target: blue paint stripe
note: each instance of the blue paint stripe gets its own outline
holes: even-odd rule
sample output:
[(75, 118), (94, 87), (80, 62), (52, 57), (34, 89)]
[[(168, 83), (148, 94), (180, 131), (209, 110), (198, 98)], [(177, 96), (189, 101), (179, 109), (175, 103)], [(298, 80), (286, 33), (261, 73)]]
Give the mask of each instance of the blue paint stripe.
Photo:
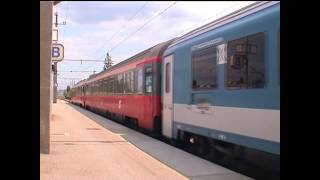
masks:
[(275, 154), (280, 155), (280, 143), (275, 142), (267, 140), (251, 137), (232, 133), (211, 129), (190, 125), (178, 122), (174, 122), (173, 125), (173, 136), (176, 140), (177, 136), (178, 128), (179, 126), (179, 129), (193, 133), (198, 134), (215, 139), (222, 140), (221, 136), (226, 138), (222, 141), (224, 141), (236, 144), (255, 149)]

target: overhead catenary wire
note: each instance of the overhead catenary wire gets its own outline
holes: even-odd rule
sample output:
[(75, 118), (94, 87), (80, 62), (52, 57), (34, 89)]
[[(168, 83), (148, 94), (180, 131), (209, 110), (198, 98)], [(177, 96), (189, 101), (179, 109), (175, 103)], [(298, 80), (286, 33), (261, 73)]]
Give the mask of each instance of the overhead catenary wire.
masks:
[[(69, 78), (65, 77), (57, 76), (58, 84), (63, 85), (68, 84), (66, 83), (70, 84), (70, 81), (68, 82), (65, 81), (67, 80), (71, 80), (80, 79), (82, 78)], [(65, 38), (64, 37), (66, 33), (67, 30), (68, 29), (63, 27), (61, 32), (61, 36), (59, 37), (62, 37), (58, 39), (61, 39), (58, 41), (64, 42)], [(69, 6), (69, 2), (66, 2), (66, 4), (65, 17), (64, 22), (67, 22), (68, 18)], [(65, 59), (64, 59), (64, 61), (69, 61)]]
[[(132, 36), (138, 32), (143, 28), (157, 17), (164, 13), (166, 11), (174, 5), (177, 3), (175, 2), (173, 3), (165, 9), (156, 15), (154, 16), (141, 26), (134, 32), (132, 33), (117, 44), (111, 48), (109, 52), (110, 52), (116, 48), (121, 44), (127, 40)], [(195, 26), (193, 26), (192, 25), (192, 29), (204, 22), (209, 21), (207, 20), (214, 18), (212, 17), (216, 17), (216, 18), (221, 14), (241, 4), (243, 2), (238, 2), (240, 3), (234, 4), (223, 10), (216, 13), (215, 14), (214, 16), (211, 16), (202, 21)], [(179, 32), (179, 36), (182, 32), (183, 33), (190, 30), (191, 28), (187, 28), (189, 29), (184, 30), (181, 32)]]
[(81, 59), (65, 59), (62, 61), (74, 61), (87, 62), (103, 62), (106, 60), (95, 60)]
[(105, 45), (109, 42), (120, 32), (121, 32), (122, 29), (126, 28), (127, 25), (131, 23), (129, 22), (135, 17), (136, 17), (137, 14), (145, 7), (148, 2), (147, 0), (131, 17), (125, 22), (124, 22), (120, 28), (120, 30), (117, 30), (109, 39), (105, 41), (103, 45), (102, 44), (101, 48), (98, 48), (97, 51), (94, 51), (94, 54), (98, 52), (102, 49), (103, 49)]
[[(152, 17), (146, 22), (135, 31), (121, 41), (116, 45), (111, 48), (109, 52), (110, 52), (116, 48), (121, 44), (127, 40), (136, 33), (138, 32), (148, 24), (154, 20), (155, 18), (160, 16), (169, 9), (177, 3), (178, 2), (174, 2), (171, 4), (166, 8), (159, 13)], [(97, 71), (76, 71), (79, 72), (91, 72), (95, 73)], [(90, 68), (93, 66), (91, 64)], [(89, 68), (90, 67), (86, 68), (86, 69), (90, 69)], [(73, 72), (75, 72), (74, 70)]]
[(83, 78), (77, 78), (63, 77), (58, 77), (56, 78), (62, 79), (66, 79), (75, 80), (80, 79), (81, 80)]
[(56, 71), (59, 72), (98, 72), (94, 70), (92, 71), (83, 71), (79, 70), (81, 71), (73, 70), (69, 70), (71, 71)]
[[(145, 23), (141, 26), (134, 32), (130, 34), (130, 35), (126, 37), (120, 42), (116, 45), (111, 48), (110, 51), (106, 51), (109, 52), (110, 52), (125, 41), (127, 40), (133, 35), (139, 31), (145, 26), (155, 19), (157, 17), (161, 15), (170, 8), (178, 2), (175, 2), (173, 3), (159, 13), (157, 14), (151, 18)], [(85, 69), (88, 69), (92, 67), (93, 65), (89, 66)], [(97, 58), (99, 59), (102, 57)]]
[[(157, 17), (161, 15), (170, 8), (178, 2), (175, 2), (173, 3), (159, 13), (154, 16), (151, 18), (141, 26), (134, 32), (130, 34), (130, 35), (125, 38), (115, 46), (114, 46), (110, 49), (111, 50), (106, 52), (110, 52), (122, 43), (127, 40), (133, 35), (138, 32), (144, 27), (152, 21)], [(88, 69), (92, 67), (93, 66), (92, 64), (89, 68), (89, 66), (85, 69)], [(97, 58), (99, 59), (102, 57)]]
[[(198, 27), (202, 24), (210, 19), (211, 19), (214, 17), (216, 18), (223, 13), (241, 4), (243, 2), (238, 2), (240, 3), (234, 4), (223, 10), (216, 13), (212, 16), (209, 17), (205, 19), (199, 23), (196, 23), (198, 24), (191, 26), (193, 27), (188, 27), (188, 28), (184, 30), (179, 32), (176, 36), (178, 37), (183, 35), (188, 32)], [(210, 20), (212, 21), (214, 20)]]
[[(69, 10), (70, 6), (70, 2), (65, 2), (66, 7), (65, 8), (65, 18), (64, 22), (67, 22), (68, 20)], [(62, 43), (64, 41), (64, 37), (68, 29), (64, 27), (62, 27), (63, 29), (61, 35), (61, 39)], [(82, 63), (80, 64), (75, 67), (75, 69), (79, 70), (81, 67)], [(62, 60), (65, 62), (66, 61), (71, 61), (73, 60), (66, 59)], [(62, 5), (61, 7), (63, 7)]]
[[(124, 22), (121, 27), (119, 31), (117, 31), (107, 40), (105, 42), (100, 49), (99, 47), (98, 49), (99, 51), (96, 51), (93, 53), (99, 52), (102, 49), (104, 48), (105, 44), (111, 41), (123, 28), (127, 26), (134, 17), (136, 17), (137, 14), (145, 7), (148, 2), (149, 1), (146, 1), (128, 20), (128, 22)], [(94, 65), (90, 65), (85, 68), (85, 69), (89, 69)], [(105, 56), (105, 54), (102, 55), (98, 58), (99, 59)]]
[[(126, 37), (117, 44), (111, 48), (109, 52), (113, 51), (114, 50), (120, 46), (123, 43), (130, 38), (135, 34), (140, 31), (148, 24), (154, 20), (155, 18), (160, 16), (161, 15), (170, 8), (177, 3), (175, 2), (161, 12), (151, 18), (141, 26), (134, 32), (130, 34), (130, 35)], [(212, 18), (217, 16), (222, 13), (240, 4), (241, 3), (238, 3), (231, 6), (224, 10), (217, 13), (215, 15), (205, 19), (205, 21), (206, 21)], [(96, 71), (65, 71), (68, 72), (98, 72)], [(136, 14), (131, 17), (135, 17), (138, 13), (134, 13)], [(91, 64), (90, 68), (91, 67), (95, 65), (96, 64)], [(185, 31), (187, 30), (185, 30), (178, 34), (180, 34)], [(114, 34), (114, 36), (119, 32), (119, 31)], [(142, 6), (143, 7), (144, 7), (146, 3)], [(204, 22), (203, 20), (201, 23)], [(89, 67), (85, 68), (88, 69)], [(136, 11), (139, 12), (139, 11), (140, 10)], [(199, 25), (198, 23), (197, 26)], [(188, 30), (190, 29), (189, 27)], [(141, 7), (140, 9), (142, 9)], [(122, 27), (124, 27), (123, 25)], [(194, 28), (193, 26), (192, 28)], [(113, 38), (112, 36), (111, 38)], [(102, 60), (101, 61), (102, 63)]]
[(178, 2), (175, 2), (173, 3), (162, 11), (156, 15), (151, 18), (150, 19), (150, 20), (145, 23), (141, 26), (134, 32), (132, 33), (121, 41), (116, 45), (109, 49), (111, 50), (107, 51), (110, 52), (116, 48), (125, 41), (127, 40), (136, 33), (140, 31), (143, 28), (157, 17), (161, 15), (170, 8)]
[[(91, 75), (90, 74), (98, 72), (98, 71), (94, 69), (95, 70), (79, 70), (79, 68), (77, 68), (73, 70), (58, 70), (58, 73), (65, 75), (69, 74), (70, 73), (75, 74), (73, 75), (81, 77), (81, 79), (85, 79), (87, 75)], [(90, 63), (94, 64), (103, 62), (104, 61), (98, 60), (94, 60), (97, 62), (94, 62), (90, 60), (84, 62), (89, 63)], [(61, 83), (61, 81), (65, 81), (68, 79), (58, 79)], [(67, 60), (72, 60), (71, 63), (72, 61), (75, 62), (79, 60), (73, 61), (73, 59), (69, 59)]]
[[(105, 63), (105, 60), (96, 60), (82, 59), (64, 59), (64, 61), (68, 61), (81, 62), (81, 63), (84, 62), (89, 62), (92, 63), (90, 62), (97, 63)], [(97, 72), (98, 70), (97, 71), (95, 70), (91, 71), (88, 72)], [(78, 71), (78, 70), (77, 68), (76, 72), (84, 72), (82, 71)], [(89, 65), (88, 67), (85, 69), (89, 69)], [(90, 69), (92, 66), (91, 64)]]
[[(82, 62), (88, 62), (92, 60), (80, 60), (66, 59), (62, 60), (65, 61), (80, 61), (81, 63), (76, 66), (75, 69), (79, 70), (83, 68), (80, 67), (82, 66)], [(69, 2), (66, 2), (66, 7), (67, 5), (66, 9), (65, 18), (65, 22), (66, 22), (68, 18), (69, 6), (70, 5)], [(91, 62), (104, 62), (104, 60), (94, 60)], [(63, 30), (65, 30), (64, 27)], [(87, 67), (86, 69), (88, 69)], [(65, 31), (64, 32), (65, 34)]]
[(121, 41), (117, 44), (111, 48), (110, 49), (108, 52), (110, 52), (115, 49), (121, 44), (127, 40), (131, 37), (136, 33), (138, 32), (149, 23), (155, 19), (155, 18), (160, 16), (161, 15), (166, 11), (177, 3), (178, 2), (174, 2), (162, 11), (156, 15), (151, 18), (150, 19), (150, 20), (145, 23), (141, 26), (135, 31), (128, 36), (126, 37)]

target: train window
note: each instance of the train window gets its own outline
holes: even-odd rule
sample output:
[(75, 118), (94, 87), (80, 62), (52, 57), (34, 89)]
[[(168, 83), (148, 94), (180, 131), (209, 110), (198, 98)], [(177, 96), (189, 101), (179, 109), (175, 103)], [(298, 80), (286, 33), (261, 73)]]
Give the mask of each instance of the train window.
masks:
[(103, 86), (103, 81), (100, 81), (99, 86), (99, 94), (102, 95), (103, 95), (103, 91), (104, 93), (103, 89), (104, 85)]
[(121, 73), (117, 75), (116, 88), (116, 93), (121, 93), (122, 95), (123, 91), (123, 83), (124, 85), (123, 80), (123, 73)]
[(97, 89), (98, 87), (98, 95), (101, 95), (102, 91), (102, 86), (101, 82), (102, 81), (98, 82), (97, 87), (98, 85)]
[(104, 86), (104, 95), (107, 95), (107, 80), (105, 79), (103, 84)]
[(145, 79), (145, 89), (146, 93), (152, 93), (152, 74), (146, 74)]
[(124, 74), (124, 93), (129, 93), (128, 90), (129, 92), (128, 88), (128, 84), (129, 74), (130, 73), (126, 72)]
[(110, 92), (109, 83), (110, 85), (110, 80), (109, 77), (106, 81), (106, 92), (108, 96)]
[(99, 93), (99, 85), (96, 81), (95, 83), (95, 95), (98, 95)]
[(115, 93), (114, 86), (115, 82), (114, 84), (114, 79), (112, 76), (109, 80), (108, 85), (110, 95), (111, 94)]
[(98, 85), (96, 81), (94, 86), (95, 88), (95, 95), (98, 95)]
[(101, 89), (101, 83), (99, 82), (97, 82), (97, 95), (100, 95)]
[(106, 81), (104, 79), (103, 84), (102, 93), (105, 97), (106, 93)]
[(94, 95), (94, 84), (92, 82), (91, 87), (91, 95)]
[(152, 80), (152, 67), (147, 67), (145, 70), (145, 92), (148, 93), (152, 93), (152, 83), (153, 85)]
[(226, 85), (229, 89), (254, 88), (263, 88), (265, 85), (264, 62), (264, 33), (259, 33), (242, 38), (228, 42), (228, 56), (226, 70)]
[(103, 80), (102, 85), (102, 95), (106, 95), (106, 82), (107, 81)]
[(105, 93), (105, 84), (104, 79), (101, 83), (101, 95), (103, 95), (104, 97)]
[(137, 78), (136, 85), (136, 92), (138, 93), (142, 93), (143, 91), (143, 72), (141, 68), (136, 71), (137, 73), (136, 80)]
[(107, 93), (108, 95), (112, 93), (111, 86), (111, 80), (109, 77), (107, 80)]
[(101, 95), (103, 95), (104, 97), (105, 93), (105, 84), (104, 80), (102, 81), (101, 82)]
[(171, 69), (171, 65), (168, 61), (168, 63), (166, 63), (166, 67), (164, 68), (166, 68), (165, 73), (165, 92), (168, 93), (169, 93), (170, 89), (170, 80), (171, 76), (170, 78)]
[(134, 71), (131, 71), (130, 76), (130, 78), (129, 85), (132, 92), (133, 93), (137, 92), (135, 90), (135, 84)]
[(131, 71), (130, 76), (130, 78), (129, 85), (132, 92), (133, 93), (135, 93), (135, 84), (134, 71)]
[(94, 95), (94, 84), (92, 82), (91, 87), (91, 95)]
[(106, 79), (105, 84), (106, 88), (105, 86), (106, 90), (106, 95), (110, 94), (109, 93), (109, 79)]
[(192, 89), (197, 90), (212, 89), (217, 87), (217, 81), (216, 72), (217, 74), (216, 65), (216, 61), (217, 57), (216, 52), (216, 46), (212, 46), (207, 48), (198, 50), (192, 52)]
[(128, 71), (130, 72), (126, 72), (125, 75), (125, 85), (124, 90), (125, 88), (125, 93), (134, 93), (134, 71)]
[(95, 81), (94, 86), (94, 95), (97, 95), (97, 83)]

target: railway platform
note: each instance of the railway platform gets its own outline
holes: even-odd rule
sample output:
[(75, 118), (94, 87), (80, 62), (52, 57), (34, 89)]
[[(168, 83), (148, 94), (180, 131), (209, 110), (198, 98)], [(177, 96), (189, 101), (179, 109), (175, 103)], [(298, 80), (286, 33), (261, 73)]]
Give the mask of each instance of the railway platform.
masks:
[(144, 179), (152, 180), (157, 179), (165, 180), (167, 179), (178, 180), (182, 179), (205, 180), (238, 180), (251, 179), (247, 177), (200, 158), (155, 139), (128, 128), (99, 115), (98, 115), (62, 100), (58, 100), (52, 107), (52, 116), (50, 124), (50, 154), (40, 154), (40, 180), (83, 180)]

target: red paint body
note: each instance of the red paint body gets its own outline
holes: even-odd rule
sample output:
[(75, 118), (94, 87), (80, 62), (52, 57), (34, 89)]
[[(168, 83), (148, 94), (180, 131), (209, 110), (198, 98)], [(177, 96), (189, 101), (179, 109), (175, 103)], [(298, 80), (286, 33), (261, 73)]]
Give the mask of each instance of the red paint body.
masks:
[[(113, 96), (79, 96), (73, 97), (71, 101), (74, 103), (92, 107), (105, 111), (107, 111), (129, 117), (137, 119), (140, 127), (142, 127), (151, 131), (153, 130), (153, 121), (155, 117), (160, 117), (161, 113), (161, 102), (160, 96), (143, 95), (120, 95), (116, 96), (112, 95)], [(119, 101), (121, 102), (119, 106)]]
[[(153, 121), (155, 117), (160, 117), (161, 113), (160, 100), (161, 96), (131, 95), (120, 95), (116, 96), (112, 95), (113, 96), (88, 96), (84, 97), (79, 96), (72, 98), (72, 102), (84, 105), (84, 98), (85, 100), (85, 105), (96, 108), (101, 110), (106, 111), (137, 119), (140, 127), (142, 127), (151, 131), (153, 130)], [(119, 107), (119, 101), (121, 101), (121, 105)]]
[[(100, 110), (114, 113), (132, 118), (137, 119), (139, 127), (147, 129), (151, 131), (154, 129), (153, 124), (154, 119), (161, 116), (161, 96), (157, 95), (153, 94), (124, 94), (104, 96), (91, 96), (93, 95), (85, 96), (76, 96), (72, 97), (71, 102), (84, 106), (88, 106), (96, 108)], [(150, 63), (154, 63), (155, 66), (161, 65), (161, 58), (157, 57), (145, 59), (135, 62), (126, 66), (118, 68), (99, 77), (95, 77), (93, 80), (87, 81), (90, 82), (95, 81), (129, 69), (132, 69), (132, 67), (143, 66)], [(121, 101), (121, 105), (119, 107), (119, 101)], [(155, 87), (160, 89), (160, 84), (158, 88), (158, 86)], [(154, 79), (157, 77), (153, 77)]]
[[(165, 49), (170, 45), (173, 39), (154, 46), (114, 66), (107, 70), (80, 82), (73, 88), (75, 93), (71, 99), (71, 102), (87, 107), (88, 106), (108, 112), (114, 113), (132, 118), (137, 120), (139, 127), (141, 127), (151, 131), (161, 128), (161, 105), (161, 71), (162, 55)], [(145, 83), (147, 73), (149, 79), (152, 74), (152, 93), (146, 92), (144, 89), (144, 93), (140, 94), (137, 93), (133, 94), (119, 93), (118, 95), (113, 93), (109, 95), (88, 95), (86, 89), (89, 86), (98, 82), (102, 82), (109, 77), (122, 73), (137, 69), (137, 68), (142, 69), (144, 82)], [(146, 70), (152, 67), (152, 72)], [(155, 124), (156, 117), (158, 121)], [(147, 84), (143, 84), (144, 88)]]

